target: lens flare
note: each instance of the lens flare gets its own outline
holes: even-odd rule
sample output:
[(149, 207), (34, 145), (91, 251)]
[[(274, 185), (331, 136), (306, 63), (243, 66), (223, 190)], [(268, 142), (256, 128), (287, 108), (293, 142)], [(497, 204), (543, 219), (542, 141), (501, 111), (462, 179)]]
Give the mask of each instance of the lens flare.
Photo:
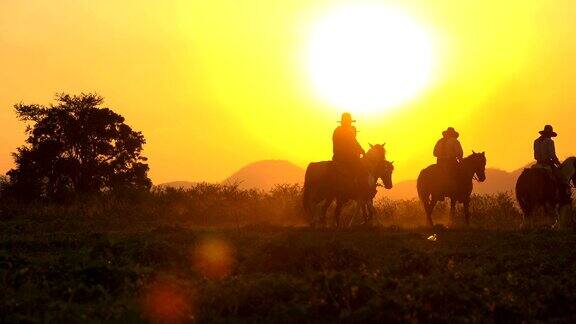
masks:
[(200, 242), (193, 250), (193, 265), (195, 270), (201, 275), (210, 279), (222, 279), (228, 276), (232, 271), (233, 266), (235, 262), (235, 255), (234, 250), (230, 244), (222, 239), (214, 238), (209, 238)]
[(164, 278), (154, 280), (145, 290), (141, 302), (144, 316), (152, 323), (182, 323), (194, 321), (193, 309), (192, 309), (190, 292), (182, 287), (174, 280)]

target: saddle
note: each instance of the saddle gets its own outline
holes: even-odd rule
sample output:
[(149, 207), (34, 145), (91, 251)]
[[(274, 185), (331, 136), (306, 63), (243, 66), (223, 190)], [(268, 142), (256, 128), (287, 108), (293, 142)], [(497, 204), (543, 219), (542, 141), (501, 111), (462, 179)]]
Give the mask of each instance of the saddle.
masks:
[(556, 197), (561, 201), (567, 201), (571, 200), (572, 192), (569, 183), (565, 183), (561, 177), (558, 169), (546, 164), (537, 163), (525, 170), (537, 170), (543, 173), (550, 181), (552, 186), (557, 187)]
[(368, 177), (362, 178), (352, 170), (352, 167), (347, 163), (339, 161), (333, 161), (333, 167), (335, 171), (338, 175), (344, 179), (349, 179), (353, 184), (357, 190), (367, 190), (367, 187), (369, 187), (369, 181)]
[(530, 169), (540, 169), (549, 170), (551, 173), (553, 170), (552, 166), (547, 164), (536, 163), (532, 165), (531, 164)]
[(442, 191), (441, 195), (439, 198), (443, 199), (449, 196), (458, 190), (458, 170), (459, 164), (449, 165), (451, 164), (435, 164), (434, 167), (439, 174), (442, 180), (440, 184)]
[(342, 176), (347, 177), (353, 177), (353, 173), (348, 164), (338, 161), (332, 161), (332, 164), (335, 171)]
[(549, 165), (545, 164), (535, 163), (537, 164), (532, 165), (529, 169), (540, 172), (548, 177), (554, 184), (558, 184), (561, 183), (561, 179), (560, 179), (558, 174), (558, 170)]

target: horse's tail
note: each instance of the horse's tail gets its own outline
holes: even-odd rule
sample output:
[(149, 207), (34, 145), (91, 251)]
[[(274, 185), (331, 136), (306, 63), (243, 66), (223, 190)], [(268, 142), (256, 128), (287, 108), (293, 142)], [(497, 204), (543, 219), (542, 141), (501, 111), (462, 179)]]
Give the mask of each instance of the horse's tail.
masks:
[(521, 209), (525, 215), (529, 214), (531, 212), (532, 206), (536, 201), (541, 199), (544, 195), (543, 191), (545, 184), (543, 183), (536, 183), (533, 172), (541, 171), (540, 170), (524, 169), (518, 178), (516, 182), (515, 191), (516, 198)]
[(429, 189), (427, 187), (427, 178), (429, 178), (427, 171), (427, 169), (423, 169), (420, 173), (417, 179), (417, 190), (418, 196), (424, 207), (427, 213), (429, 208), (431, 201), (431, 193)]
[(524, 210), (524, 207), (527, 203), (525, 195), (523, 194), (524, 184), (523, 186), (524, 178), (526, 175), (526, 169), (524, 169), (520, 175), (518, 177), (516, 181), (515, 188), (515, 195), (518, 202), (522, 210)]
[(318, 220), (316, 216), (315, 207), (317, 202), (318, 196), (321, 193), (318, 192), (320, 183), (322, 180), (326, 181), (326, 179), (322, 179), (321, 172), (322, 166), (322, 162), (316, 163), (310, 163), (306, 169), (303, 190), (303, 195), (302, 200), (305, 216), (310, 226), (315, 227)]
[(425, 199), (428, 199), (429, 197), (429, 192), (426, 190), (425, 189), (423, 178), (424, 178), (423, 171), (421, 171), (417, 179), (417, 185), (416, 183), (418, 196), (421, 200)]
[[(315, 226), (317, 215), (316, 208), (321, 201), (326, 200), (333, 199), (333, 192), (331, 192), (331, 188), (338, 184), (333, 181), (334, 176), (331, 173), (332, 165), (332, 161), (324, 161), (322, 162), (318, 162), (310, 163), (306, 169), (303, 190), (302, 201), (305, 215), (312, 226)], [(322, 218), (326, 215), (322, 214)]]

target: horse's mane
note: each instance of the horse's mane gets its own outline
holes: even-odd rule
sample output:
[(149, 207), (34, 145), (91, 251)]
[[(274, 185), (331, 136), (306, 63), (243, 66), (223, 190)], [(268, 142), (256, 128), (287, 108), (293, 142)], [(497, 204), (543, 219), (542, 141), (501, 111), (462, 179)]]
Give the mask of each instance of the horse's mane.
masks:
[(463, 162), (467, 162), (472, 161), (477, 158), (484, 155), (483, 153), (475, 152), (474, 152), (468, 156), (463, 158), (462, 161)]
[(576, 156), (572, 156), (567, 158), (561, 163), (562, 166), (566, 165), (571, 164), (574, 166), (576, 166)]
[(472, 154), (468, 155), (469, 156), (463, 158), (463, 160), (471, 159), (476, 157), (477, 156), (482, 155), (482, 153), (474, 152)]
[(364, 156), (366, 159), (371, 160), (377, 160), (375, 161), (382, 160), (386, 160), (386, 150), (383, 145), (379, 144), (378, 144), (371, 146)]

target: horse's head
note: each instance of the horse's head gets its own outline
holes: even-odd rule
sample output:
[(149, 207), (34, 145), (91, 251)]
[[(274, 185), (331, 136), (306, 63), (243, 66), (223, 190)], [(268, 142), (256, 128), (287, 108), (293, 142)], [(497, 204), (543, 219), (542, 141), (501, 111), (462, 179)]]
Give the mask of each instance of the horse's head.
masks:
[(381, 161), (386, 159), (386, 151), (384, 147), (385, 144), (374, 144), (376, 145), (369, 144), (370, 148), (369, 149), (366, 153), (365, 156), (369, 159), (375, 161)]
[(392, 174), (394, 169), (393, 162), (383, 160), (379, 162), (378, 167), (378, 177), (382, 179), (384, 186), (386, 189), (390, 189), (393, 187), (392, 180)]
[(564, 174), (566, 174), (569, 179), (572, 183), (572, 185), (576, 187), (576, 157), (571, 156), (573, 157), (568, 157), (561, 165), (561, 169)]
[(386, 160), (386, 151), (384, 145), (386, 144), (376, 144), (374, 145), (370, 144), (370, 149), (366, 152), (365, 157), (369, 163), (374, 166), (374, 174), (383, 181), (385, 189), (391, 189), (393, 185), (392, 184), (392, 173), (394, 168), (392, 163)]
[(481, 182), (485, 181), (486, 177), (485, 172), (486, 163), (486, 159), (485, 152), (479, 153), (477, 153), (473, 151), (472, 155), (466, 158), (470, 162), (475, 174), (478, 178), (478, 181)]
[(572, 184), (575, 188), (576, 186), (576, 157), (572, 157), (572, 161), (575, 172), (573, 174), (571, 178)]

